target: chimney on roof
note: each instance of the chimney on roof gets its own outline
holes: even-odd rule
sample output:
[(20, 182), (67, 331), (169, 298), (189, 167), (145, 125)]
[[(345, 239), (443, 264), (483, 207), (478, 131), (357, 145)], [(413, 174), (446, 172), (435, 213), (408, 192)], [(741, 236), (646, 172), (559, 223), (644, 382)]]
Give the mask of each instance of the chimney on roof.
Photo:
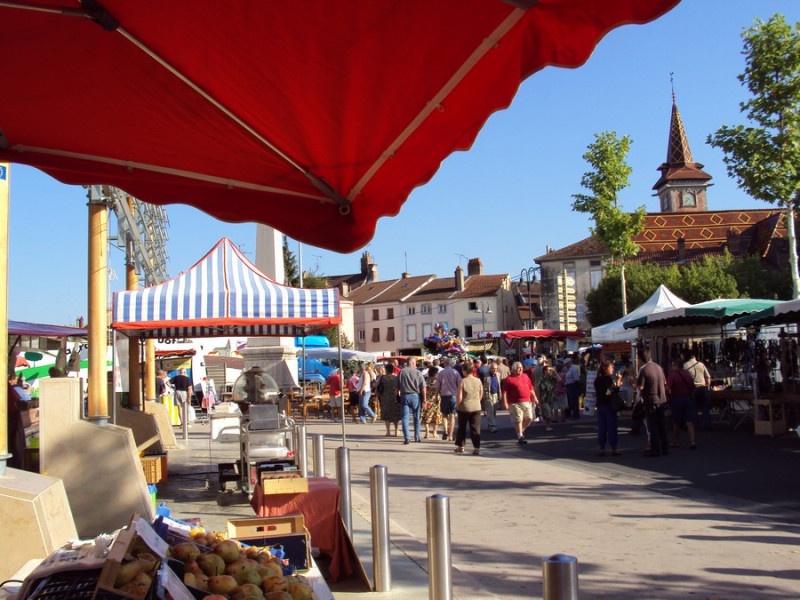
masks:
[(469, 259), (467, 267), (467, 276), (483, 275), (483, 267), (482, 262), (480, 258), (473, 258)]
[(410, 275), (408, 272), (404, 272), (402, 273), (401, 274), (401, 279), (405, 279), (410, 277)]
[(677, 239), (678, 262), (680, 264), (686, 263), (685, 238), (682, 237)]
[(348, 282), (344, 281), (343, 280), (340, 284), (340, 294), (345, 297), (349, 294), (350, 290), (350, 286)]
[(459, 264), (455, 271), (455, 291), (463, 291), (465, 286), (464, 281), (464, 273), (462, 268)]

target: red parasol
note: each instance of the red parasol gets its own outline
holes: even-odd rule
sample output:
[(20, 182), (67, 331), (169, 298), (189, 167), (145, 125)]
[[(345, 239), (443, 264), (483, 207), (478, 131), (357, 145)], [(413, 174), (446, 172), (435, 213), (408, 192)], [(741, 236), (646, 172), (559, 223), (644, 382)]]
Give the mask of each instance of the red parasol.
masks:
[(397, 214), (411, 190), (431, 178), (444, 158), (457, 149), (467, 149), (490, 114), (509, 105), (521, 81), (546, 65), (574, 67), (583, 63), (606, 32), (622, 24), (650, 22), (677, 4), (678, 0), (431, 0), (326, 2), (170, 0), (1, 1), (0, 6), (0, 55), (3, 59), (0, 105), (0, 160), (34, 165), (66, 184), (112, 184), (151, 204), (189, 203), (223, 220), (265, 222), (301, 241), (338, 251), (352, 251), (371, 239), (378, 217)]

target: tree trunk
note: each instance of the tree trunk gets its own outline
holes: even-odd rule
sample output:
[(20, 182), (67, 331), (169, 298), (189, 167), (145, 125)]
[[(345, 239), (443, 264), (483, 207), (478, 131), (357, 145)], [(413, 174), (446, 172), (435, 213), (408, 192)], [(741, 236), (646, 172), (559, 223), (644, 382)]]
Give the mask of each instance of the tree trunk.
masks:
[(627, 305), (626, 281), (625, 274), (625, 263), (623, 259), (620, 263), (621, 289), (622, 306), (623, 316), (625, 316), (628, 314)]
[(794, 206), (796, 201), (800, 200), (800, 192), (796, 197), (787, 203), (786, 212), (786, 222), (789, 250), (789, 259), (792, 283), (792, 296), (794, 300), (800, 298), (800, 279), (798, 275), (798, 259), (795, 230), (794, 211)]

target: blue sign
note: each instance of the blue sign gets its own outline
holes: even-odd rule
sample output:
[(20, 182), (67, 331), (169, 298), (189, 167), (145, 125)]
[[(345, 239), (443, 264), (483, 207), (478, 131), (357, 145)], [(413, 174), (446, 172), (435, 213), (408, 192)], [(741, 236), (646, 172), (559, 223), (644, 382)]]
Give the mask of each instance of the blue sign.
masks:
[(6, 180), (7, 178), (7, 167), (0, 165), (0, 180)]

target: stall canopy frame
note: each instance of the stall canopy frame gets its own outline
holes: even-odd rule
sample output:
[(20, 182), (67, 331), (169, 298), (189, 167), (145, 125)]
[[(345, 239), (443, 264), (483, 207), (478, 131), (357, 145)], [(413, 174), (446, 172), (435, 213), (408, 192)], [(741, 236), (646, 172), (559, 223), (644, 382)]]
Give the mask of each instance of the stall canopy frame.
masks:
[(277, 283), (264, 274), (227, 238), (223, 238), (198, 262), (179, 276), (157, 285), (136, 290), (115, 291), (113, 301), (113, 329), (129, 337), (156, 338), (252, 336), (304, 336), (341, 323), (338, 290), (295, 288)]

